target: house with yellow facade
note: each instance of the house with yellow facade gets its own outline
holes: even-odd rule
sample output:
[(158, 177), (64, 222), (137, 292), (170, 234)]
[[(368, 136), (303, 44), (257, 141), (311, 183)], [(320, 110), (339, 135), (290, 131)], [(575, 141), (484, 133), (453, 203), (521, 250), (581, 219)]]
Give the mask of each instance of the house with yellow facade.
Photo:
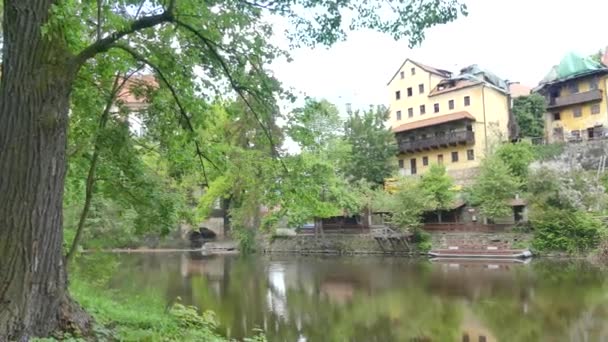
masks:
[(398, 158), (400, 173), (404, 175), (416, 175), (424, 173), (433, 164), (443, 164), (451, 176), (458, 182), (470, 180), (481, 160), (489, 151), (493, 144), (503, 141), (508, 141), (514, 133), (514, 123), (510, 121), (510, 98), (507, 83), (490, 72), (482, 69), (475, 65), (463, 69), (457, 76), (448, 71), (428, 66), (409, 59), (406, 59), (387, 84), (391, 98), (390, 107), (390, 123), (397, 140), (399, 153)]
[(574, 141), (593, 139), (606, 136), (608, 132), (608, 103), (606, 99), (608, 86), (608, 68), (600, 63), (573, 53), (569, 53), (561, 60), (559, 64), (553, 67), (547, 75), (533, 91), (543, 95), (546, 100), (545, 129), (545, 139), (549, 142)]

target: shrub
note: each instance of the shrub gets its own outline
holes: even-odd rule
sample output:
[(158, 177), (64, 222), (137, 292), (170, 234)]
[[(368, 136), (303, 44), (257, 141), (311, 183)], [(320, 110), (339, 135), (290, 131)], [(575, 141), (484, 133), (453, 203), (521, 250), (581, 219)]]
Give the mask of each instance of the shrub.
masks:
[(584, 253), (596, 247), (604, 233), (604, 228), (602, 222), (587, 212), (579, 211), (572, 209), (562, 209), (550, 207), (543, 208), (535, 208), (534, 213), (531, 218), (531, 224), (534, 230), (533, 248), (540, 250), (556, 250), (565, 251), (571, 253)]
[(412, 239), (411, 237), (412, 242), (416, 243), (417, 247), (420, 252), (426, 252), (430, 251), (432, 247), (431, 236), (429, 233), (424, 231), (420, 229), (414, 229), (412, 232)]

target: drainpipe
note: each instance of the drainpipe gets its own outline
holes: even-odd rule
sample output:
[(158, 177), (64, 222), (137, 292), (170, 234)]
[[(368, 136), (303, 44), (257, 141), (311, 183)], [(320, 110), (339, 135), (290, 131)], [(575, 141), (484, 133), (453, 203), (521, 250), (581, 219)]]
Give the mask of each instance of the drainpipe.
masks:
[(488, 143), (487, 124), (486, 115), (485, 96), (485, 89), (486, 85), (482, 83), (482, 98), (483, 112), (484, 126), (485, 146), (484, 145), (485, 150), (486, 158), (488, 154)]

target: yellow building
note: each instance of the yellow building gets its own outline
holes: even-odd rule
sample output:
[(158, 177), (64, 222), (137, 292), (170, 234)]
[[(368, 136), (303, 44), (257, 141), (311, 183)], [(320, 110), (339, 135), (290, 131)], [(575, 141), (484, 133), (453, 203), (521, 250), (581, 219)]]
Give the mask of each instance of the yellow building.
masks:
[(544, 96), (546, 100), (545, 129), (545, 138), (550, 142), (587, 140), (605, 136), (607, 132), (608, 122), (608, 103), (606, 99), (608, 76), (608, 68), (599, 63), (569, 52), (561, 61), (559, 65), (554, 66), (548, 74), (534, 91)]
[(486, 154), (494, 143), (509, 140), (510, 100), (507, 83), (489, 72), (482, 70), (475, 65), (462, 69), (460, 74), (455, 76), (448, 71), (430, 67), (407, 58), (388, 83), (391, 98), (390, 111), (390, 124), (396, 136), (399, 148), (398, 162), (401, 174), (408, 175), (424, 173), (432, 164), (437, 163), (445, 165), (448, 171), (457, 181), (469, 179), (481, 160)]

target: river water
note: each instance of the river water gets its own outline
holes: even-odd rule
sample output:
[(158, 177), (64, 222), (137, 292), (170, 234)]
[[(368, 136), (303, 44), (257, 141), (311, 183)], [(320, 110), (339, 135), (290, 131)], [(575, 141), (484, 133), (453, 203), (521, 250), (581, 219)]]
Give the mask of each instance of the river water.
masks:
[[(608, 341), (608, 272), (600, 267), (579, 261), (534, 260), (527, 264), (491, 262), (431, 262), (427, 260), (390, 257), (327, 257), (262, 255), (246, 257), (232, 256), (203, 256), (197, 253), (174, 253), (170, 254), (120, 254), (110, 256), (116, 265), (107, 283), (109, 287), (127, 291), (157, 291), (169, 305), (176, 300), (203, 309), (216, 311), (221, 332), (233, 338), (251, 337), (253, 329), (263, 329), (270, 341), (504, 341)], [(99, 256), (91, 255), (83, 258), (82, 263), (95, 262)]]

